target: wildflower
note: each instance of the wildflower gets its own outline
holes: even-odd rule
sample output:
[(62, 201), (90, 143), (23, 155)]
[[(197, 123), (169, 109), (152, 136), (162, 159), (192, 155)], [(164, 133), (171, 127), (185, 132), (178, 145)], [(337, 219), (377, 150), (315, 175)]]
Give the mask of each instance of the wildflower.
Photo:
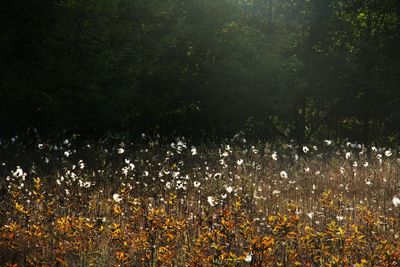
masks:
[(221, 156), (226, 157), (228, 156), (228, 152), (226, 150), (224, 153), (223, 152)]
[(118, 154), (122, 154), (126, 151), (122, 148), (120, 148), (117, 150)]
[(307, 146), (303, 146), (302, 151), (303, 149), (304, 154), (305, 153), (309, 152), (309, 148)]
[(311, 220), (312, 220), (314, 216), (314, 212), (309, 212), (308, 214), (307, 212), (307, 217)]
[(225, 186), (226, 191), (229, 193), (231, 193), (233, 191), (233, 187), (231, 186)]
[(165, 185), (165, 186), (167, 189), (171, 189), (171, 185), (172, 187), (171, 182), (167, 182)]
[(280, 191), (278, 190), (273, 190), (272, 195), (276, 195), (280, 194)]
[(198, 188), (201, 184), (202, 183), (198, 181), (194, 181), (194, 183), (193, 183), (195, 188)]
[(238, 159), (240, 160), (237, 160), (236, 164), (237, 162), (237, 166), (238, 164), (239, 166), (243, 163), (243, 159)]
[(207, 202), (208, 202), (210, 206), (215, 207), (213, 206), (217, 205), (217, 203), (216, 198), (212, 196), (208, 196), (207, 198)]
[(372, 146), (371, 149), (373, 152), (377, 152), (379, 150), (374, 146)]
[(193, 155), (197, 155), (198, 153), (197, 154), (197, 149), (194, 147), (192, 147), (191, 150), (191, 154)]
[(67, 158), (68, 157), (70, 156), (70, 151), (65, 151), (64, 154)]
[(44, 145), (42, 144), (38, 144), (38, 148), (41, 149), (43, 149)]
[(15, 177), (19, 177), (23, 176), (24, 173), (23, 172), (22, 168), (19, 166), (17, 166), (17, 169), (14, 173), (13, 171), (13, 176)]
[(357, 161), (354, 161), (352, 166), (354, 167), (358, 167), (358, 165)]
[(394, 196), (392, 200), (393, 203), (395, 207), (399, 207), (400, 205), (400, 199), (398, 197)]
[(310, 172), (310, 168), (309, 167), (305, 167), (307, 168), (304, 168), (305, 173), (306, 172)]
[(222, 174), (220, 173), (215, 173), (214, 175), (214, 179), (218, 179), (221, 178)]
[(116, 193), (114, 194), (113, 195), (113, 200), (118, 203), (122, 201), (122, 197), (118, 194)]
[(388, 157), (392, 156), (392, 152), (390, 150), (386, 150), (388, 151), (385, 151), (385, 156)]
[(288, 175), (286, 171), (281, 171), (280, 174), (281, 178), (285, 179), (288, 178)]
[(329, 146), (330, 145), (332, 144), (332, 141), (330, 140), (324, 140), (324, 143)]
[(252, 260), (252, 252), (250, 252), (250, 253), (246, 255), (245, 259), (245, 263), (246, 262), (250, 263)]
[(85, 165), (83, 161), (81, 160), (78, 162), (80, 169), (84, 169)]
[(347, 159), (349, 159), (351, 156), (351, 152), (346, 152), (345, 157)]

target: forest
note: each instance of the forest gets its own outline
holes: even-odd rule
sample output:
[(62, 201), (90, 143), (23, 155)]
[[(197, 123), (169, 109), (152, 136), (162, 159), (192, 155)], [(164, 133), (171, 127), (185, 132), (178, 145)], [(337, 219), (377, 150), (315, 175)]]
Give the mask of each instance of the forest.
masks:
[(400, 49), (400, 2), (393, 0), (278, 0), (164, 0), (95, 0), (16, 0), (2, 2), (0, 10), (1, 29), (0, 46), (0, 131), (2, 137), (9, 137), (28, 128), (34, 128), (48, 136), (63, 131), (91, 136), (100, 136), (106, 133), (153, 133), (199, 137), (226, 137), (242, 131), (251, 137), (263, 140), (294, 140), (299, 145), (324, 138), (347, 139), (368, 144), (377, 142), (394, 144), (398, 142), (400, 126)]

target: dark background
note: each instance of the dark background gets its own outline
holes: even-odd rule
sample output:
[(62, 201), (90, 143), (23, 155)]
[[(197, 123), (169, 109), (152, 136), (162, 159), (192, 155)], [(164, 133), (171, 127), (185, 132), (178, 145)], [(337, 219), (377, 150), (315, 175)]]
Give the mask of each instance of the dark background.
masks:
[(347, 138), (365, 143), (378, 142), (398, 142), (400, 126), (400, 34), (400, 2), (395, 0), (334, 1), (322, 0), (190, 0), (13, 0), (0, 3), (0, 136), (10, 136), (31, 127), (48, 136), (61, 131), (91, 136), (114, 132), (176, 134), (191, 136), (228, 136), (242, 130), (252, 137), (266, 140), (293, 139), (299, 144), (327, 138)]

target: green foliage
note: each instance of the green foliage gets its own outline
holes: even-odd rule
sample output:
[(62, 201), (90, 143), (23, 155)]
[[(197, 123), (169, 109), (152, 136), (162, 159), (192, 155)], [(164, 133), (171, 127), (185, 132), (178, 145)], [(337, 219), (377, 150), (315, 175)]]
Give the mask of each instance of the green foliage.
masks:
[(268, 139), (279, 138), (294, 139), (301, 144), (316, 138), (331, 136), (356, 139), (367, 143), (374, 139), (385, 137), (393, 139), (400, 129), (399, 96), (399, 5), (395, 0), (341, 1), (312, 0), (308, 1), (283, 0), (247, 1), (219, 0), (184, 1), (180, 0), (156, 1), (133, 0), (101, 1), (68, 0), (60, 1), (16, 1), (5, 1), (0, 9), (2, 34), (0, 41), (0, 129), (3, 135), (33, 126), (44, 131), (65, 129), (83, 133), (100, 133), (125, 130), (138, 131), (178, 132), (187, 134), (226, 135), (234, 133), (248, 125), (256, 136)]

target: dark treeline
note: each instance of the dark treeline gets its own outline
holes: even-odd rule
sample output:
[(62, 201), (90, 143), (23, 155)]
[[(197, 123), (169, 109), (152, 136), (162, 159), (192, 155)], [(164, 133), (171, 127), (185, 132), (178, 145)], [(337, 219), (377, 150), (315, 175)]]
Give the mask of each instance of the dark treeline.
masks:
[(256, 137), (272, 140), (278, 138), (293, 139), (302, 144), (316, 138), (348, 138), (364, 142), (397, 140), (400, 126), (400, 1), (392, 0), (189, 0), (15, 0), (2, 2), (0, 9), (1, 30), (0, 41), (0, 135), (7, 135), (33, 126), (46, 134), (65, 129), (86, 134), (126, 131), (226, 136), (244, 129)]

